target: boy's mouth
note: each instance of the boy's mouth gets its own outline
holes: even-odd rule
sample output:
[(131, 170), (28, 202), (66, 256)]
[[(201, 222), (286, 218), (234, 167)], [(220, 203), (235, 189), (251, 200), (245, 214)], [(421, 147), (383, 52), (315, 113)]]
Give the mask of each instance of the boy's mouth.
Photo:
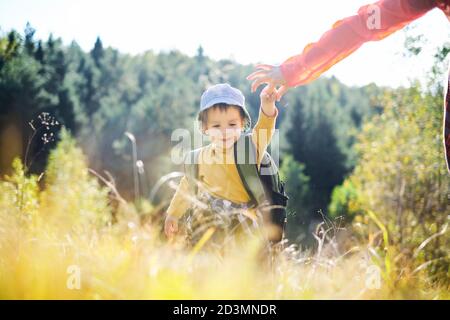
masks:
[(231, 138), (223, 138), (221, 139), (223, 143), (228, 142), (233, 140), (233, 138), (229, 137)]

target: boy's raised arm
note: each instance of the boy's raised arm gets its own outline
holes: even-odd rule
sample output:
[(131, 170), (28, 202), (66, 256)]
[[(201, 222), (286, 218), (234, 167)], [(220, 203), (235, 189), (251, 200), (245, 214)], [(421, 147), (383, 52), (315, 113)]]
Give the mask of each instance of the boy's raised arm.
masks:
[(259, 114), (257, 122), (252, 131), (252, 139), (256, 147), (257, 153), (257, 163), (258, 167), (259, 167), (264, 153), (272, 138), (273, 134), (275, 130), (276, 119), (278, 115), (278, 110), (275, 105), (276, 97), (276, 91), (274, 86), (268, 85), (262, 91), (260, 95), (261, 101), (261, 105), (259, 110)]

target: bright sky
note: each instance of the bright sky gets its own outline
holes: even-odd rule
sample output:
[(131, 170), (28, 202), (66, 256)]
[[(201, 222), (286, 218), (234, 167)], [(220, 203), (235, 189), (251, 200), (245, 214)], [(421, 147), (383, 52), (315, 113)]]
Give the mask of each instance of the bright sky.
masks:
[[(97, 36), (101, 37), (104, 45), (118, 48), (121, 52), (140, 53), (150, 49), (155, 51), (177, 49), (194, 56), (199, 45), (203, 46), (205, 54), (215, 59), (230, 57), (241, 63), (255, 63), (260, 62), (278, 64), (290, 56), (300, 53), (306, 44), (317, 41), (323, 32), (327, 31), (336, 20), (355, 14), (358, 8), (371, 0), (350, 0), (340, 1), (332, 0), (310, 1), (288, 0), (221, 0), (161, 0), (157, 1), (115, 0), (0, 0), (0, 25), (2, 33), (11, 29), (22, 31), (28, 20), (37, 31), (37, 37), (46, 39), (50, 33), (62, 38), (66, 45), (75, 39), (84, 50), (91, 50)], [(431, 65), (433, 48), (450, 39), (450, 24), (441, 11), (435, 9), (412, 24), (414, 28), (409, 34), (423, 33), (427, 38), (426, 52), (418, 59), (406, 59), (402, 57), (405, 33), (400, 31), (381, 41), (368, 43), (327, 72), (327, 76), (334, 75), (348, 85), (363, 85), (371, 82), (389, 86), (408, 85), (409, 78), (420, 78)]]

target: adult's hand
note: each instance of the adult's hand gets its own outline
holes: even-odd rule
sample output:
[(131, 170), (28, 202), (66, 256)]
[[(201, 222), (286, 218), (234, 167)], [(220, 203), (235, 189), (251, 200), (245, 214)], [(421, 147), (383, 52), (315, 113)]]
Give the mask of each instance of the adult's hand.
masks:
[(437, 5), (444, 13), (449, 21), (450, 21), (450, 3), (449, 1), (445, 1), (441, 0), (443, 1), (439, 1)]
[(264, 64), (260, 64), (256, 66), (256, 71), (247, 76), (247, 80), (253, 81), (251, 87), (251, 91), (255, 92), (258, 87), (262, 84), (266, 83), (276, 88), (279, 87), (276, 91), (276, 97), (278, 102), (285, 93), (289, 89), (283, 76), (281, 70), (279, 66), (275, 66)]
[(446, 5), (444, 9), (445, 10), (443, 10), (446, 15), (448, 20), (450, 21), (450, 5)]

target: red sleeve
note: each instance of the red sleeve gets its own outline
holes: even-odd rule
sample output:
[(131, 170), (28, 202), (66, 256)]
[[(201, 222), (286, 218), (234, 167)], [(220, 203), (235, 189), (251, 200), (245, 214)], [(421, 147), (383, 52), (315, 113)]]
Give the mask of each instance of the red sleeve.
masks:
[(400, 29), (414, 20), (420, 17), (440, 3), (449, 3), (450, 0), (381, 0), (372, 4), (362, 6), (358, 11), (357, 15), (351, 16), (335, 22), (331, 29), (323, 34), (318, 42), (308, 44), (300, 55), (294, 56), (286, 60), (280, 67), (284, 77), (288, 86), (295, 86), (307, 84), (318, 77), (335, 64), (349, 55), (363, 44), (368, 41), (380, 40)]

